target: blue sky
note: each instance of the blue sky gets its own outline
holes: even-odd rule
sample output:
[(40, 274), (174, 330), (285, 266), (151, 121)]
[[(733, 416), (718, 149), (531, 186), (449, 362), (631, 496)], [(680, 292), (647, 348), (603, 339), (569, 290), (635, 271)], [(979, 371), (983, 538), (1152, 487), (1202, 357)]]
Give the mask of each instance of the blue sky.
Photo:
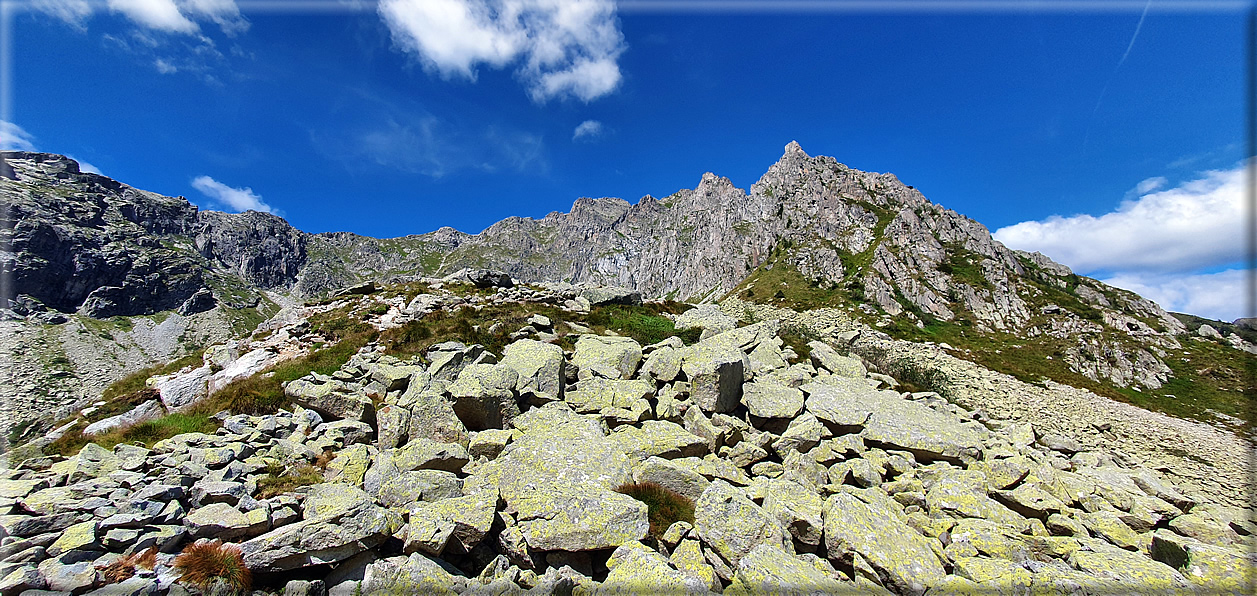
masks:
[(870, 12), (845, 1), (804, 3), (807, 12), (783, 12), (770, 3), (522, 0), (305, 0), (287, 3), (226, 0), (29, 0), (10, 13), (10, 88), (0, 138), (4, 145), (68, 154), (135, 187), (187, 198), (205, 209), (271, 209), (305, 231), (349, 231), (380, 237), (427, 232), (445, 224), (473, 234), (502, 217), (566, 211), (579, 196), (660, 197), (693, 185), (709, 170), (748, 188), (778, 157), (789, 140), (860, 169), (894, 173), (934, 201), (984, 223), (1011, 247), (1040, 250), (1084, 273), (1140, 291), (1170, 308), (1228, 319), (1241, 316), (1241, 163), (1244, 157), (1244, 4), (1157, 5), (1142, 2), (1070, 3), (1070, 10), (1030, 12), (1000, 1), (977, 13), (947, 1), (931, 9)]

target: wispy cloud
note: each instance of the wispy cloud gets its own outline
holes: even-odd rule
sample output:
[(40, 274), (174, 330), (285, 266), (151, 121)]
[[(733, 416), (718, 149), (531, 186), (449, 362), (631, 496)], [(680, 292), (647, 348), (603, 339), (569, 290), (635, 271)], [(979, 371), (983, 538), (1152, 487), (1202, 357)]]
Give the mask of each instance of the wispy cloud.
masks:
[(208, 176), (202, 175), (193, 179), (191, 183), (193, 187), (218, 204), (237, 212), (250, 210), (268, 213), (281, 214), (278, 210), (274, 209), (263, 201), (261, 197), (248, 187), (239, 188), (226, 185)]
[(0, 120), (0, 150), (35, 151), (34, 137), (20, 126), (11, 122)]
[(208, 21), (216, 24), (229, 36), (248, 30), (249, 24), (243, 17), (235, 0), (34, 0), (29, 5), (35, 10), (55, 17), (77, 28), (85, 28), (86, 22), (97, 10), (102, 8), (125, 17), (145, 29), (173, 34), (198, 35), (202, 30), (196, 21)]
[(556, 98), (573, 97), (587, 102), (611, 93), (618, 85), (622, 77), (616, 60), (626, 48), (612, 0), (380, 0), (378, 11), (399, 48), (416, 56), (426, 68), (446, 78), (460, 78), (475, 81), (477, 67), (503, 68), (517, 63), (516, 72), (533, 100), (540, 103)]
[[(1086, 214), (1064, 217), (1057, 215), (1038, 221), (1028, 221), (999, 229), (994, 234), (996, 239), (1013, 248), (1042, 252), (1080, 272), (1123, 271), (1184, 272), (1236, 262), (1244, 257), (1244, 168), (1240, 166), (1229, 170), (1214, 170), (1174, 188), (1146, 192), (1134, 200), (1123, 201), (1117, 209), (1098, 217)], [(1161, 180), (1151, 179), (1140, 184), (1150, 190), (1164, 184)]]
[(603, 126), (600, 121), (592, 120), (587, 120), (582, 122), (575, 128), (572, 139), (574, 141), (582, 139), (591, 139), (600, 136), (603, 132)]
[(1105, 283), (1132, 291), (1152, 300), (1170, 311), (1187, 313), (1227, 321), (1255, 315), (1245, 311), (1247, 306), (1245, 299), (1248, 272), (1240, 269), (1228, 269), (1221, 272), (1179, 275), (1124, 273), (1100, 280)]
[(1138, 197), (1123, 201), (1116, 210), (1099, 216), (1083, 214), (1066, 217), (1055, 215), (1039, 221), (1027, 221), (995, 230), (994, 237), (1011, 248), (1041, 252), (1079, 272), (1100, 277), (1104, 282), (1140, 293), (1173, 310), (1218, 318), (1235, 317), (1243, 305), (1239, 288), (1242, 272), (1232, 270), (1218, 271), (1245, 259), (1244, 225), (1245, 168), (1241, 165), (1227, 170), (1212, 170), (1171, 188), (1164, 176), (1143, 180), (1129, 194)]

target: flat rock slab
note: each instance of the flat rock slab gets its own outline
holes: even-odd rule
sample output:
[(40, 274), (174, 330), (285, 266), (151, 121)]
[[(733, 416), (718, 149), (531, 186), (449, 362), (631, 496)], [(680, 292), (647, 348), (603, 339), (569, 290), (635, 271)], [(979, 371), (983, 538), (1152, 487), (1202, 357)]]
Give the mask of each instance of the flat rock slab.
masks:
[(394, 528), (387, 509), (367, 503), (363, 503), (355, 507), (337, 510), (327, 515), (285, 526), (252, 539), (241, 545), (246, 566), (256, 572), (278, 572), (340, 561), (381, 544), (390, 536)]
[(862, 427), (861, 435), (866, 442), (874, 442), (890, 448), (913, 452), (917, 457), (929, 460), (936, 459), (958, 462), (962, 453), (981, 448), (989, 433), (984, 430), (962, 424), (955, 417), (938, 412), (921, 403), (903, 399), (896, 392), (874, 390), (862, 380), (842, 377), (831, 377), (824, 382), (805, 385), (802, 389), (809, 394), (806, 404), (807, 409), (819, 418), (839, 426)]
[(909, 526), (891, 506), (877, 502), (869, 503), (845, 492), (833, 495), (826, 503), (824, 513), (824, 538), (830, 558), (837, 558), (846, 553), (858, 553), (889, 582), (892, 589), (902, 594), (921, 595), (930, 587), (942, 580), (946, 573), (926, 538)]
[(644, 539), (649, 529), (646, 504), (626, 495), (587, 485), (564, 486), (552, 483), (538, 482), (533, 490), (515, 494), (508, 505), (516, 511), (518, 523), (530, 548), (543, 551), (557, 550), (580, 551), (617, 547), (625, 543)]

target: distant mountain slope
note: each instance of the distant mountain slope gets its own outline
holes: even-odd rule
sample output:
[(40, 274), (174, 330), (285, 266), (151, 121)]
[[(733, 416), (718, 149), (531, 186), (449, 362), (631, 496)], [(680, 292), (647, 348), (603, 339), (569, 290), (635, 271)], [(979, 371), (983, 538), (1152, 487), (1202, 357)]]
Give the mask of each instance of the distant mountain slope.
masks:
[(232, 309), (251, 308), (266, 300), (264, 290), (303, 300), (366, 280), (396, 280), (449, 273), (465, 267), (500, 269), (523, 281), (561, 281), (633, 287), (649, 297), (707, 301), (730, 295), (800, 308), (840, 306), (899, 337), (949, 342), (959, 349), (984, 348), (989, 366), (1004, 364), (1000, 355), (1020, 338), (1033, 343), (1035, 362), (1054, 364), (1007, 371), (1077, 383), (1093, 382), (1119, 390), (1152, 390), (1164, 386), (1175, 374), (1166, 356), (1181, 349), (1185, 325), (1149, 300), (1078, 275), (1043, 255), (1012, 251), (993, 239), (983, 225), (931, 202), (891, 174), (868, 173), (846, 167), (831, 157), (810, 157), (793, 141), (748, 193), (716, 174), (704, 174), (696, 188), (658, 199), (646, 195), (634, 205), (618, 198), (578, 199), (569, 213), (552, 213), (541, 219), (509, 217), (474, 235), (447, 228), (420, 235), (381, 240), (347, 233), (308, 234), (269, 214), (200, 211), (185, 200), (144, 192), (99, 175), (81, 173), (73, 159), (51, 154), (4, 152), (6, 179), (0, 180), (4, 272), (11, 272), (8, 307), (17, 314), (48, 309), (94, 317), (145, 315), (173, 309), (185, 315), (221, 305)]

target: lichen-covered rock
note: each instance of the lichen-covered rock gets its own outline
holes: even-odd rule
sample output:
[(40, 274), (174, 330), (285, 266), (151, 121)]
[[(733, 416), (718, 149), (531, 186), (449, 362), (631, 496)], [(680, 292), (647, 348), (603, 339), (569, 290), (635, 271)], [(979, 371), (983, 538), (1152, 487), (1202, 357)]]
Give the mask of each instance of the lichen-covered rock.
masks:
[(393, 453), (393, 457), (399, 470), (403, 472), (422, 469), (442, 470), (449, 472), (458, 472), (470, 461), (467, 450), (457, 443), (443, 443), (424, 438), (420, 438), (411, 441)]
[(761, 544), (765, 544), (784, 549), (791, 549), (789, 536), (780, 527), (776, 517), (765, 511), (745, 496), (742, 492), (723, 480), (715, 480), (708, 486), (695, 505), (695, 529), (704, 542), (712, 548), (732, 566), (736, 566), (742, 557)]
[(905, 594), (921, 595), (947, 574), (927, 539), (905, 523), (901, 512), (885, 502), (866, 502), (846, 492), (841, 492), (830, 497), (825, 503), (824, 516), (824, 538), (830, 560), (841, 561), (857, 553), (874, 568), (892, 590)]
[(410, 418), (408, 436), (410, 440), (425, 438), (444, 443), (456, 443), (465, 447), (469, 444), (468, 430), (456, 413), (450, 401), (438, 393), (422, 392), (413, 393), (408, 389), (398, 404), (410, 404)]
[(315, 383), (303, 378), (289, 382), (285, 387), (285, 394), (300, 406), (313, 410), (326, 417), (363, 421), (374, 420), (375, 415), (374, 404), (371, 399), (360, 393), (353, 392), (347, 385), (338, 381), (323, 383)]
[(652, 383), (642, 380), (626, 380), (592, 377), (576, 383), (572, 389), (565, 394), (565, 402), (579, 413), (598, 413), (611, 408), (629, 408), (637, 401), (653, 395), (655, 389)]
[(813, 550), (820, 544), (822, 535), (824, 521), (823, 516), (824, 502), (815, 491), (792, 481), (781, 479), (770, 479), (765, 484), (764, 489), (763, 510), (777, 519), (782, 527), (786, 528), (795, 541)]
[(655, 594), (706, 594), (708, 589), (701, 582), (672, 567), (666, 557), (634, 540), (619, 546), (607, 561), (607, 566), (610, 571), (606, 579), (593, 593), (599, 595), (630, 595), (650, 593)]
[(692, 402), (706, 412), (729, 412), (737, 408), (741, 401), (742, 386), (749, 368), (745, 355), (737, 348), (708, 340), (686, 348), (683, 355), (682, 369), (690, 381)]
[(1167, 529), (1157, 529), (1153, 534), (1150, 552), (1152, 558), (1177, 570), (1198, 589), (1217, 594), (1252, 594), (1254, 587), (1252, 570), (1257, 567), (1257, 557), (1252, 554), (1204, 543), (1188, 537), (1181, 536)]
[(809, 594), (835, 594), (855, 591), (855, 587), (823, 571), (819, 568), (777, 547), (767, 544), (760, 544), (747, 553), (738, 563), (733, 581), (724, 593), (731, 595), (747, 596), (772, 593)]
[(692, 502), (696, 502), (709, 485), (709, 480), (691, 468), (674, 464), (671, 460), (655, 457), (649, 457), (636, 466), (633, 471), (633, 481), (637, 483), (644, 483), (649, 482), (657, 484), (687, 498)]
[(362, 594), (430, 594), (436, 596), (454, 596), (457, 584), (455, 577), (448, 570), (420, 553), (414, 553), (407, 557), (393, 557), (376, 561), (367, 566), (358, 591)]
[(1141, 554), (1116, 548), (1110, 548), (1099, 550), (1079, 550), (1072, 553), (1068, 560), (1073, 567), (1100, 581), (1095, 582), (1115, 590), (1123, 586), (1138, 586), (1150, 593), (1161, 593), (1186, 592), (1191, 585), (1182, 574), (1173, 568)]
[(753, 382), (744, 384), (742, 394), (742, 401), (752, 415), (762, 418), (792, 418), (798, 415), (804, 406), (804, 395), (800, 390), (771, 382)]
[(561, 400), (564, 396), (566, 363), (562, 349), (556, 345), (523, 338), (507, 346), (500, 364), (516, 371), (518, 375), (516, 390), (521, 396), (531, 396), (547, 400)]
[(824, 342), (812, 341), (807, 344), (810, 350), (810, 357), (813, 364), (819, 368), (824, 368), (835, 375), (857, 379), (863, 379), (867, 374), (867, 369), (859, 359), (839, 355), (834, 349)]
[(623, 426), (608, 436), (608, 440), (618, 444), (632, 460), (641, 461), (654, 456), (670, 459), (681, 457), (701, 457), (709, 451), (707, 441), (688, 432), (682, 426), (669, 422), (652, 420), (643, 422), (640, 426)]
[(361, 503), (355, 507), (337, 509), (325, 515), (287, 525), (247, 541), (241, 545), (245, 564), (254, 572), (276, 572), (341, 561), (365, 550), (373, 548), (384, 542), (394, 530), (395, 521), (386, 510), (370, 503)]
[(644, 539), (649, 528), (646, 504), (626, 495), (584, 484), (565, 486), (554, 483), (540, 482), (533, 491), (518, 492), (511, 497), (509, 504), (516, 512), (517, 522), (530, 548), (543, 551), (555, 550), (580, 551), (617, 547), (624, 543)]
[(578, 369), (578, 379), (584, 380), (594, 377), (610, 379), (631, 379), (642, 359), (642, 348), (633, 338), (613, 336), (583, 335), (577, 341), (570, 363)]

